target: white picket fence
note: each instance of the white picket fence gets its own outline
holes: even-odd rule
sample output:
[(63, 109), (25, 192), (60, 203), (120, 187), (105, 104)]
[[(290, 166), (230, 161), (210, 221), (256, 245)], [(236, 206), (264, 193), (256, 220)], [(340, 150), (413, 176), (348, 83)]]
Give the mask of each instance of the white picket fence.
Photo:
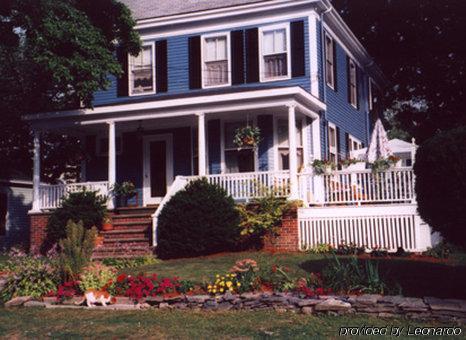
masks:
[(39, 185), (39, 200), (41, 209), (55, 209), (60, 207), (62, 201), (69, 193), (78, 192), (85, 190), (90, 191), (96, 191), (100, 195), (104, 196), (108, 196), (109, 190), (109, 183), (105, 181), (99, 182), (90, 182), (80, 183), (60, 184), (55, 185), (43, 184)]
[(382, 172), (373, 172), (369, 169), (361, 170), (344, 170), (318, 176), (311, 173), (299, 174), (300, 192), (301, 199), (312, 204), (350, 204), (373, 203), (408, 203), (415, 202), (415, 179), (413, 171), (411, 167), (404, 168), (392, 168)]
[(301, 250), (306, 250), (321, 244), (329, 244), (335, 247), (343, 243), (352, 243), (358, 246), (363, 246), (368, 249), (381, 248), (393, 252), (402, 247), (405, 251), (418, 252), (424, 251), (432, 245), (430, 228), (418, 217), (416, 204), (397, 205), (330, 207), (316, 207), (299, 209), (298, 213), (299, 229), (299, 246)]

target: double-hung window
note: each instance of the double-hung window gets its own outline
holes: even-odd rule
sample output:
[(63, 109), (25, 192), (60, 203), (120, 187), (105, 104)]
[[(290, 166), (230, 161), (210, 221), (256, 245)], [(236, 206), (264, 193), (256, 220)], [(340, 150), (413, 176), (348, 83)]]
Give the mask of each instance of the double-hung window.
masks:
[(229, 38), (229, 34), (224, 34), (220, 35), (215, 35), (203, 36), (203, 66), (202, 64), (203, 72), (203, 87), (213, 87), (230, 85), (231, 81), (230, 72), (230, 59)]
[(337, 130), (335, 125), (329, 123), (328, 128), (328, 144), (329, 160), (334, 163), (337, 163), (338, 159), (338, 147)]
[(261, 69), (261, 81), (289, 78), (291, 72), (289, 52), (290, 51), (289, 26), (287, 25), (280, 25), (278, 26), (261, 28), (261, 39), (260, 37), (261, 44), (261, 55), (260, 59)]
[[(289, 131), (288, 126), (288, 120), (284, 119), (278, 119), (277, 122), (278, 151), (278, 170), (289, 170), (289, 140), (288, 135)], [(296, 129), (297, 133), (296, 138), (297, 149), (298, 169), (303, 166), (303, 140), (302, 125), (300, 120), (296, 120)]]
[(226, 173), (232, 173), (251, 172), (255, 171), (255, 153), (253, 147), (243, 147), (240, 149), (233, 143), (234, 139), (237, 129), (246, 126), (247, 122), (244, 121), (240, 122), (226, 122), (224, 126), (224, 149), (225, 169)]
[(154, 61), (155, 57), (154, 44), (150, 44), (142, 45), (142, 49), (138, 56), (129, 56), (129, 81), (130, 95), (140, 95), (144, 94), (155, 93), (155, 68)]
[(335, 50), (334, 41), (332, 37), (330, 37), (326, 32), (325, 37), (325, 70), (326, 84), (333, 89), (335, 89)]
[(362, 142), (358, 139), (354, 137), (351, 135), (349, 135), (348, 138), (348, 143), (349, 143), (348, 147), (349, 155), (350, 157), (354, 157), (353, 154), (353, 152), (362, 148)]
[(357, 70), (355, 62), (350, 58), (348, 58), (348, 89), (349, 103), (356, 108), (358, 107), (358, 93), (357, 74)]

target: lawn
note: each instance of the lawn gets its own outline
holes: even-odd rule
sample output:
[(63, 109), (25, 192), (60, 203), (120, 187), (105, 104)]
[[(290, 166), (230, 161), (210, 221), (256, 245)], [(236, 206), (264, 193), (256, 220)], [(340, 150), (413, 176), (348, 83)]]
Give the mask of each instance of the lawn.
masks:
[[(0, 336), (7, 338), (140, 338), (214, 339), (235, 338), (241, 339), (260, 338), (291, 338), (295, 339), (324, 338), (337, 338), (340, 327), (376, 326), (381, 327), (404, 327), (404, 336), (408, 327), (423, 326), (453, 326), (452, 324), (430, 323), (425, 323), (403, 319), (391, 319), (371, 318), (364, 316), (310, 316), (288, 312), (283, 314), (272, 311), (238, 312), (206, 312), (150, 310), (144, 311), (108, 311), (52, 310), (29, 308), (0, 309)], [(365, 340), (377, 337), (365, 336)]]
[[(162, 261), (158, 264), (126, 270), (125, 273), (136, 274), (140, 272), (155, 273), (167, 277), (177, 276), (183, 279), (191, 280), (199, 283), (209, 281), (215, 274), (227, 272), (237, 260), (247, 258), (255, 259), (262, 268), (275, 264), (285, 266), (289, 268), (291, 276), (297, 278), (302, 277), (311, 272), (320, 272), (327, 263), (332, 260), (331, 256), (301, 253), (275, 254), (260, 252), (242, 252), (238, 253), (219, 254), (211, 256), (194, 258)], [(402, 258), (385, 259), (381, 258), (371, 259), (378, 262), (381, 275), (389, 282), (398, 283), (402, 288), (402, 295), (416, 297), (433, 296), (441, 298), (459, 298), (466, 299), (466, 291), (463, 286), (466, 281), (466, 267), (465, 256), (456, 253), (447, 263), (432, 263), (425, 260)]]

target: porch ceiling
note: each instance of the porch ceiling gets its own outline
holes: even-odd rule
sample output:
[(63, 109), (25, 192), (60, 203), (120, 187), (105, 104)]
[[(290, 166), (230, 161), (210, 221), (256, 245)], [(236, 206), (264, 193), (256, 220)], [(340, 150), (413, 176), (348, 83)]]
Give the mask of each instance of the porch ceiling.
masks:
[(279, 88), (251, 89), (247, 91), (240, 91), (214, 94), (190, 96), (179, 96), (175, 97), (165, 96), (165, 99), (159, 98), (147, 98), (151, 100), (96, 107), (92, 109), (41, 113), (29, 115), (24, 117), (36, 129), (55, 129), (86, 126), (111, 122), (131, 122), (153, 119), (171, 118), (192, 115), (198, 113), (212, 114), (217, 113), (225, 113), (239, 111), (252, 111), (274, 108), (282, 108), (290, 104), (295, 104), (299, 112), (314, 118), (318, 117), (319, 112), (326, 109), (325, 104), (300, 87), (285, 87)]

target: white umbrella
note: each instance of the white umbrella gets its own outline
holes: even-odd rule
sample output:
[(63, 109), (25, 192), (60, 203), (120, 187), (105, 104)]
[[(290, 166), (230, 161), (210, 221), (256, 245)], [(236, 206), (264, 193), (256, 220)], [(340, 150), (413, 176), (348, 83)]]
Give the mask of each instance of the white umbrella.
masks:
[(390, 148), (388, 139), (387, 134), (380, 119), (378, 119), (375, 124), (371, 137), (371, 140), (367, 150), (366, 157), (368, 162), (373, 162), (378, 159), (382, 158), (386, 158), (393, 154)]

